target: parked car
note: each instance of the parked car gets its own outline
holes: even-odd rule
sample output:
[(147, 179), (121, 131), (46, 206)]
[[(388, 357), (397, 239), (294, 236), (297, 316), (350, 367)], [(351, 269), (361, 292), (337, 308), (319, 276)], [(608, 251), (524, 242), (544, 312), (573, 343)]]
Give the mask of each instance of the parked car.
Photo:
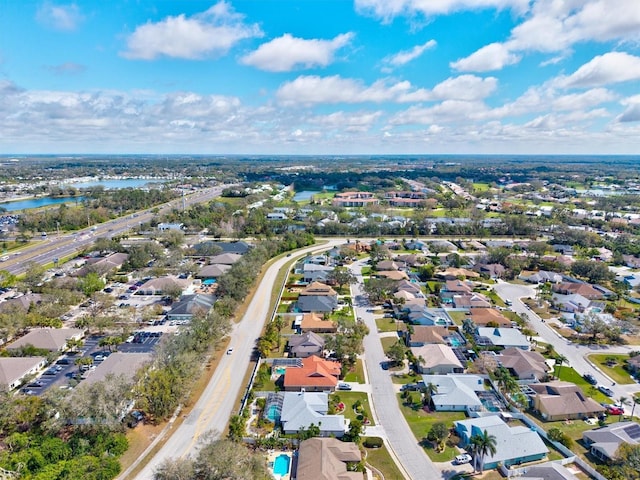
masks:
[(599, 385), (597, 388), (599, 391), (606, 395), (610, 397), (612, 397), (615, 395), (613, 391), (609, 388), (602, 385)]
[(352, 386), (347, 383), (339, 383), (337, 387), (339, 391), (340, 390), (343, 390), (348, 391), (352, 390)]
[(51, 368), (50, 368), (43, 372), (43, 375), (56, 375), (58, 373), (55, 369)]
[(232, 354), (234, 350), (233, 348), (229, 348), (226, 353), (228, 354), (226, 355), (230, 355)]
[(38, 380), (30, 383), (26, 386), (34, 388), (39, 388), (44, 386), (44, 382)]
[(593, 376), (589, 374), (584, 374), (583, 377), (588, 383), (592, 385), (596, 385), (597, 384), (597, 380)]
[(64, 357), (56, 361), (56, 364), (59, 365), (68, 365), (72, 364), (72, 363), (71, 359)]
[(100, 362), (104, 361), (106, 357), (103, 355), (101, 354), (99, 354), (95, 356), (94, 361), (99, 362)]
[(467, 454), (462, 454), (457, 456), (456, 455), (454, 462), (455, 464), (460, 465), (470, 463), (472, 459), (471, 455)]
[(27, 395), (35, 395), (36, 393), (37, 392), (33, 390), (28, 388), (24, 388), (20, 391), (24, 394)]
[(139, 423), (144, 420), (144, 415), (141, 411), (137, 410), (133, 410), (124, 418), (126, 418), (128, 427), (133, 428)]
[(620, 407), (609, 405), (607, 408), (607, 413), (610, 415), (624, 415), (624, 410)]

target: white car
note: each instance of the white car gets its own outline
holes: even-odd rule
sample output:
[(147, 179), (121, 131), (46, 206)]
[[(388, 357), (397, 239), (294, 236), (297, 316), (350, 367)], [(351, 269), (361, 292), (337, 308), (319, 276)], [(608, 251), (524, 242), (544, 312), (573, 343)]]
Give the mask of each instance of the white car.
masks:
[(462, 454), (455, 457), (454, 463), (458, 465), (466, 464), (471, 462), (472, 458), (469, 454)]
[(232, 354), (234, 350), (233, 348), (229, 348), (226, 353), (227, 355), (231, 355)]

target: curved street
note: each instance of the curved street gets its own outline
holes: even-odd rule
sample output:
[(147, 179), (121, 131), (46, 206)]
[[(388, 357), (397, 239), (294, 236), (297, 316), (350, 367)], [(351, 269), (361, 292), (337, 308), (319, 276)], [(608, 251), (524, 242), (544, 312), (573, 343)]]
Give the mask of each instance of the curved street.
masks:
[[(624, 346), (578, 345), (561, 336), (551, 327), (521, 301), (521, 298), (535, 298), (536, 290), (534, 286), (513, 284), (500, 280), (492, 289), (504, 300), (508, 300), (512, 302), (511, 308), (515, 313), (527, 315), (529, 322), (540, 338), (545, 342), (553, 345), (556, 352), (566, 357), (569, 365), (581, 375), (589, 373), (597, 379), (599, 384), (605, 385), (613, 390), (615, 394), (614, 399), (624, 396), (628, 398), (640, 390), (640, 385), (635, 383), (623, 385), (617, 384), (612, 386), (613, 381), (599, 369), (587, 360), (586, 356), (593, 353), (628, 354), (635, 347)], [(630, 408), (626, 408), (625, 413), (630, 413)]]

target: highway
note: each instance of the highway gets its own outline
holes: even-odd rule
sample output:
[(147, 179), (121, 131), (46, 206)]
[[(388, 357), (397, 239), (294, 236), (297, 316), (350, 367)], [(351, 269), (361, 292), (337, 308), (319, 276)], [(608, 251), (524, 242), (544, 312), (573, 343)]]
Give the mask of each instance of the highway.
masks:
[(24, 272), (30, 263), (46, 264), (73, 255), (94, 242), (96, 238), (116, 236), (128, 232), (137, 227), (142, 223), (147, 223), (154, 215), (157, 208), (161, 213), (170, 211), (170, 209), (205, 202), (217, 197), (230, 185), (223, 185), (202, 190), (186, 196), (175, 199), (168, 203), (131, 214), (69, 234), (59, 235), (52, 233), (34, 245), (21, 249), (18, 253), (8, 254), (9, 259), (0, 264), (0, 269), (6, 270), (13, 274), (19, 274)]
[[(138, 480), (151, 480), (155, 469), (165, 460), (184, 457), (193, 454), (201, 446), (199, 442), (207, 432), (219, 433), (224, 431), (230, 418), (239, 407), (237, 399), (245, 387), (245, 377), (256, 340), (260, 336), (265, 322), (272, 315), (269, 310), (271, 295), (279, 270), (293, 259), (290, 257), (283, 257), (270, 265), (257, 288), (243, 317), (234, 327), (230, 335), (231, 339), (229, 346), (234, 352), (230, 355), (223, 354), (219, 364), (209, 383), (193, 409), (178, 428), (174, 431), (163, 446), (134, 478)], [(311, 253), (322, 251), (345, 242), (341, 239), (335, 239), (321, 246), (315, 245), (295, 252), (295, 258)], [(130, 473), (144, 458), (145, 453), (136, 462), (118, 477), (121, 479), (129, 478)]]

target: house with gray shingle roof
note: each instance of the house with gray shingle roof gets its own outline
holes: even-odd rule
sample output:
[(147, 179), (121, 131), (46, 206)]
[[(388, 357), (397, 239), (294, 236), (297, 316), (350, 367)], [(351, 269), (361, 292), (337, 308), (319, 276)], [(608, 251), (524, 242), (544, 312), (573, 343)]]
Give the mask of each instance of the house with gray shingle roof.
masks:
[(524, 335), (517, 329), (509, 328), (479, 327), (475, 336), (477, 345), (482, 346), (499, 346), (504, 348), (513, 347), (520, 348), (524, 350), (530, 350), (530, 345), (525, 335)]
[(325, 341), (323, 337), (311, 331), (309, 331), (299, 335), (293, 335), (288, 338), (288, 348), (291, 355), (296, 358), (305, 358), (312, 355), (321, 355), (324, 349)]
[(106, 359), (99, 364), (92, 374), (88, 375), (82, 384), (89, 384), (105, 380), (109, 374), (117, 377), (122, 376), (128, 381), (132, 380), (139, 369), (145, 364), (151, 361), (152, 357), (151, 353), (140, 353), (134, 352), (130, 353), (114, 352), (109, 355)]
[(43, 357), (0, 357), (0, 389), (6, 389), (11, 390), (20, 386), (23, 380), (26, 376), (35, 374), (46, 365), (46, 359)]
[(436, 411), (480, 411), (482, 408), (482, 404), (476, 392), (484, 391), (484, 379), (476, 375), (452, 374), (446, 375), (422, 375), (422, 382), (426, 385), (433, 384), (436, 388), (436, 393), (432, 395), (432, 401)]
[[(313, 424), (320, 427), (321, 436), (326, 437), (331, 436), (342, 437), (348, 428), (348, 422), (343, 415), (328, 415), (328, 394), (323, 392), (279, 392), (274, 395), (281, 396), (281, 404), (280, 411), (276, 413), (277, 418), (276, 423), (280, 424), (284, 434), (294, 434), (298, 432), (302, 429), (308, 429), (311, 424)], [(272, 403), (268, 398), (267, 403)]]
[(507, 467), (513, 465), (540, 460), (547, 456), (549, 451), (540, 436), (534, 431), (527, 427), (521, 425), (512, 427), (507, 424), (497, 415), (490, 415), (454, 422), (454, 427), (461, 440), (461, 446), (466, 447), (473, 436), (485, 432), (495, 437), (496, 445), (496, 452), (493, 456), (489, 452), (485, 457), (484, 465), (485, 469), (494, 469), (500, 463)]
[(608, 461), (613, 460), (619, 447), (624, 443), (637, 446), (640, 442), (640, 424), (630, 421), (615, 423), (599, 428), (583, 432), (582, 438), (584, 443), (590, 449), (590, 453), (596, 457), (604, 461)]
[(31, 345), (36, 348), (51, 351), (61, 351), (65, 349), (67, 345), (67, 341), (71, 339), (81, 339), (84, 335), (84, 330), (73, 328), (35, 328), (24, 336), (6, 346), (6, 350), (18, 350), (28, 345)]
[(167, 320), (173, 321), (178, 320), (191, 320), (195, 314), (200, 313), (206, 314), (212, 309), (217, 299), (215, 295), (199, 294), (183, 295), (178, 301), (174, 303), (171, 310), (167, 314)]

